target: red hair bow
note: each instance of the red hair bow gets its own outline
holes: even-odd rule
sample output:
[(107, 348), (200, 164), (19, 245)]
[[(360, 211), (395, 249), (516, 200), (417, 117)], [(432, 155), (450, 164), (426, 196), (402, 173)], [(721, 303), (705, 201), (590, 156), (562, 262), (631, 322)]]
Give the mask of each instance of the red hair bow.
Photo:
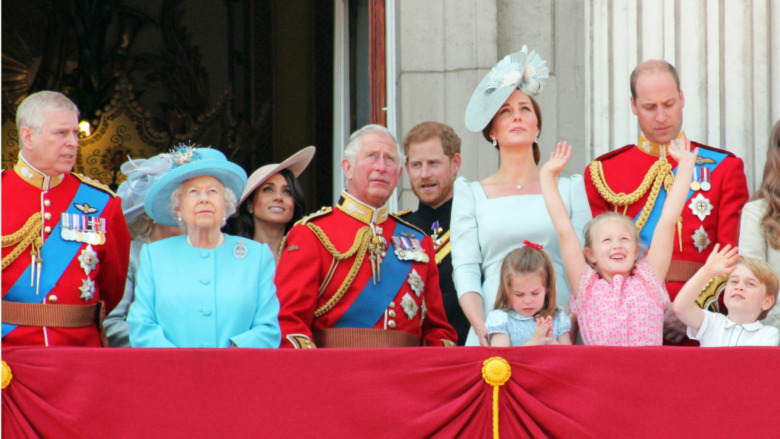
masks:
[(541, 250), (543, 249), (543, 245), (531, 242), (527, 240), (526, 240), (523, 242), (525, 246), (530, 246), (535, 248)]

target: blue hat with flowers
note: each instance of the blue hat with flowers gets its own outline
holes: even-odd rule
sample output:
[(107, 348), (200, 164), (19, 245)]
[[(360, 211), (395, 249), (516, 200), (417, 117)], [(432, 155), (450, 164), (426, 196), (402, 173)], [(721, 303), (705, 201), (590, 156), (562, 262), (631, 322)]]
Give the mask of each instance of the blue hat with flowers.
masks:
[(144, 203), (146, 213), (154, 220), (161, 224), (173, 226), (178, 225), (176, 219), (171, 211), (171, 194), (184, 182), (189, 179), (201, 176), (210, 176), (216, 178), (226, 187), (231, 189), (237, 197), (242, 193), (247, 180), (246, 172), (238, 165), (228, 160), (222, 152), (214, 149), (182, 144), (166, 155), (171, 159), (171, 169), (150, 187)]
[(145, 198), (152, 186), (157, 181), (171, 169), (172, 161), (168, 154), (160, 154), (148, 159), (133, 159), (128, 157), (129, 160), (121, 165), (120, 170), (128, 178), (117, 188), (117, 194), (122, 200), (122, 208), (126, 221), (129, 223), (136, 219), (143, 211)]
[(529, 52), (525, 44), (520, 51), (508, 55), (498, 62), (482, 80), (475, 90), (468, 104), (465, 115), (465, 125), (471, 132), (480, 132), (485, 128), (514, 90), (518, 89), (530, 96), (537, 96), (543, 89), (543, 79), (548, 78), (549, 71), (541, 57), (534, 51)]

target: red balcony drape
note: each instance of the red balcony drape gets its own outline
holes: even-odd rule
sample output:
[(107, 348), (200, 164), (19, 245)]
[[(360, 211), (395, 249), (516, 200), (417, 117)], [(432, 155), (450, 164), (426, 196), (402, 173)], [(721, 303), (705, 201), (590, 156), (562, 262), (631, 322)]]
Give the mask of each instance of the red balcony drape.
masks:
[(2, 393), (2, 438), (44, 437), (49, 438), (262, 437), (311, 438), (492, 438), (492, 387), (482, 379), (482, 362), (491, 357), (503, 357), (511, 367), (511, 378), (499, 391), (499, 434), (506, 438), (539, 437), (581, 438), (650, 437), (773, 437), (778, 432), (777, 407), (780, 389), (780, 348), (679, 348), (669, 347), (621, 348), (581, 346), (546, 346), (519, 348), (414, 348), (353, 350), (155, 349), (48, 348), (27, 347), (3, 348), (2, 357), (14, 376)]

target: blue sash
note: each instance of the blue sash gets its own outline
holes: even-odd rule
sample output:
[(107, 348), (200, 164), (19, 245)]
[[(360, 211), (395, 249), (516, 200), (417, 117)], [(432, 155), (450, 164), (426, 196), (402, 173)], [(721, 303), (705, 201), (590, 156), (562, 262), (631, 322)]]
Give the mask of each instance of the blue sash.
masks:
[[(15, 302), (30, 303), (40, 303), (48, 294), (55, 285), (76, 255), (83, 243), (63, 240), (61, 236), (61, 225), (59, 220), (41, 249), (41, 258), (45, 261), (42, 267), (39, 290), (41, 294), (37, 296), (35, 286), (31, 286), (30, 280), (32, 267), (28, 266), (2, 299)], [(110, 195), (103, 191), (86, 184), (81, 184), (77, 192), (71, 201), (66, 213), (75, 214), (82, 214), (75, 206), (75, 202), (86, 203), (98, 210), (91, 215), (96, 217), (100, 215), (110, 199)], [(2, 334), (3, 338), (17, 327), (17, 325), (2, 323)]]
[[(382, 316), (390, 303), (398, 293), (409, 274), (412, 268), (412, 261), (402, 261), (398, 259), (392, 248), (388, 247), (387, 254), (381, 264), (381, 281), (374, 285), (373, 280), (369, 280), (357, 298), (335, 324), (334, 328), (373, 328)], [(424, 235), (417, 231), (397, 221), (394, 234), (410, 233), (422, 243)]]
[[(652, 210), (645, 225), (640, 233), (642, 243), (646, 248), (650, 245), (655, 228), (660, 217), (667, 194), (666, 189), (662, 186)], [(694, 172), (697, 172), (698, 168), (703, 167), (709, 168), (711, 177), (713, 172), (722, 161), (728, 154), (705, 148), (699, 148), (699, 157), (712, 159), (713, 163), (705, 163), (701, 165), (696, 165)], [(696, 192), (690, 189), (687, 196), (686, 201)], [(641, 210), (634, 219), (635, 223), (641, 214)], [(675, 167), (674, 172), (676, 176), (677, 169)]]

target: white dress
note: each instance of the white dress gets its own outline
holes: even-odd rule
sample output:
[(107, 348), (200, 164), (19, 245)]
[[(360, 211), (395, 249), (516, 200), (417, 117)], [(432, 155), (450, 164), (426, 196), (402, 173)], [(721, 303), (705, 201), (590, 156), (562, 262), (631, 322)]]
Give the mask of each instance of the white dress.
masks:
[[(501, 263), (510, 250), (523, 246), (524, 240), (543, 245), (544, 250), (552, 259), (556, 273), (556, 304), (569, 312), (569, 287), (565, 279), (558, 239), (541, 194), (508, 196), (488, 199), (479, 181), (469, 182), (461, 176), (455, 181), (451, 226), (453, 277), (458, 297), (469, 292), (482, 294), (485, 317), (493, 310), (498, 289)], [(558, 187), (574, 227), (582, 244), (582, 228), (592, 218), (582, 175), (573, 175), (568, 178), (559, 178)], [(467, 346), (478, 346), (478, 339), (472, 328), (466, 342)]]
[[(769, 246), (764, 236), (764, 232), (759, 225), (767, 207), (767, 203), (765, 199), (760, 199), (746, 203), (742, 210), (738, 248), (741, 256), (753, 257), (767, 261), (780, 276), (780, 251)], [(775, 304), (762, 323), (766, 325), (770, 325), (780, 329), (780, 305)]]

